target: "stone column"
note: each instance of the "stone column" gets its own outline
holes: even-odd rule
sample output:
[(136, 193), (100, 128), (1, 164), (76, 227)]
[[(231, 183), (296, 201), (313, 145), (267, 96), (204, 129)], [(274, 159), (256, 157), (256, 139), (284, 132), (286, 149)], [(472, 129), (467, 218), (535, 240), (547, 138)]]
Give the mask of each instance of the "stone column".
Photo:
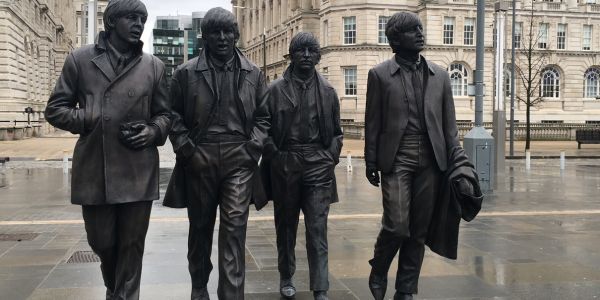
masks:
[(280, 15), (280, 23), (283, 24), (288, 19), (289, 11), (288, 4), (288, 0), (281, 0)]

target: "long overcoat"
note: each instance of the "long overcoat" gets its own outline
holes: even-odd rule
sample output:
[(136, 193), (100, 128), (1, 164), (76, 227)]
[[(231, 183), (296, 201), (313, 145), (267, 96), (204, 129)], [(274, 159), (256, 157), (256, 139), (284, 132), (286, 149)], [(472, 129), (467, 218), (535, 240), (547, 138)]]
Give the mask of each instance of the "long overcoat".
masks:
[[(143, 201), (150, 201), (159, 199), (159, 158), (156, 146), (164, 144), (171, 124), (169, 103), (164, 64), (154, 56), (141, 52), (141, 45), (136, 50), (137, 55), (119, 75), (115, 73), (108, 57), (105, 34), (101, 33), (96, 44), (85, 46), (74, 51), (67, 56), (61, 75), (49, 100), (45, 112), (46, 120), (55, 127), (80, 135), (74, 150), (72, 170), (71, 199), (72, 204), (91, 205), (116, 204)], [(144, 121), (159, 127), (159, 136), (154, 145), (140, 150), (131, 150), (119, 140), (120, 124), (135, 121)]]
[[(369, 71), (367, 86), (365, 123), (365, 159), (367, 164), (375, 166), (384, 173), (390, 173), (394, 160), (408, 122), (408, 100), (402, 79), (402, 70), (393, 57), (376, 66)], [(431, 143), (436, 161), (441, 171), (445, 171), (448, 166), (448, 155), (451, 149), (459, 145), (458, 132), (456, 121), (454, 102), (448, 74), (444, 69), (422, 58), (427, 79), (424, 83), (424, 115), (427, 133)]]
[[(269, 132), (269, 136), (265, 142), (263, 160), (261, 167), (262, 182), (268, 199), (273, 200), (270, 169), (271, 159), (275, 152), (282, 147), (288, 136), (290, 127), (298, 110), (298, 104), (300, 100), (296, 96), (291, 77), (291, 69), (288, 68), (281, 79), (276, 80), (270, 85), (266, 95), (269, 109), (272, 120), (271, 128)], [(340, 122), (340, 109), (339, 100), (336, 92), (332, 85), (317, 72), (316, 79), (319, 100), (317, 98), (317, 112), (319, 124), (319, 130), (322, 146), (329, 151), (334, 159), (336, 164), (338, 163), (343, 142), (343, 134)], [(338, 202), (337, 186), (334, 178), (334, 183), (331, 189), (331, 203)]]
[[(207, 51), (202, 51), (199, 56), (178, 67), (174, 73), (170, 87), (170, 96), (173, 108), (173, 126), (169, 137), (176, 153), (177, 159), (165, 196), (163, 205), (174, 208), (187, 208), (186, 182), (184, 169), (185, 158), (193, 153), (195, 146), (194, 139), (202, 134), (208, 127), (213, 116), (212, 111), (217, 99), (215, 82), (208, 63), (208, 55)], [(267, 136), (270, 125), (270, 118), (264, 95), (266, 91), (266, 84), (263, 72), (237, 49), (235, 51), (236, 58), (239, 63), (239, 70), (236, 71), (234, 96), (244, 124), (245, 133), (249, 139), (245, 147), (257, 162), (261, 155), (264, 141)], [(254, 176), (255, 185), (253, 201), (263, 198), (260, 181), (260, 176)], [(202, 111), (200, 115), (196, 115), (196, 111)], [(201, 110), (196, 110), (200, 106)]]

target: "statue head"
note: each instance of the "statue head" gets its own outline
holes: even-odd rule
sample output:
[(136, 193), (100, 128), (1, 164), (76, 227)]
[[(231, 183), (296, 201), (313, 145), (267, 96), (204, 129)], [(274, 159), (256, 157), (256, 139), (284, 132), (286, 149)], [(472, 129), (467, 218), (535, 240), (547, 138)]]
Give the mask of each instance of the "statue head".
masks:
[(313, 34), (309, 32), (300, 32), (294, 36), (290, 42), (289, 51), (292, 66), (295, 71), (304, 72), (309, 72), (314, 70), (316, 65), (320, 62), (321, 56), (319, 42)]
[(145, 6), (140, 0), (110, 0), (105, 10), (103, 19), (104, 21), (105, 29), (108, 35), (116, 35), (116, 38), (129, 44), (137, 44), (140, 40), (148, 14)]
[(399, 53), (399, 52), (415, 54), (420, 52), (424, 49), (425, 39), (422, 22), (417, 14), (406, 11), (395, 13), (389, 20), (386, 25), (385, 32), (391, 47), (394, 53)]
[(204, 17), (201, 24), (202, 38), (204, 41), (209, 54), (217, 59), (224, 60), (231, 58), (233, 55), (235, 50), (235, 46), (240, 36), (238, 24), (234, 15), (230, 12), (220, 7), (216, 7), (209, 10)]

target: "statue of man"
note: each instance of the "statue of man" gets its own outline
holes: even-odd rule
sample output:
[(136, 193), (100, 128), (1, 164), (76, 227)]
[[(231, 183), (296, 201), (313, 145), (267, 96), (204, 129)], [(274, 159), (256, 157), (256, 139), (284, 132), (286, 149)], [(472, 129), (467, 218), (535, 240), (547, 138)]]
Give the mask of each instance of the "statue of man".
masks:
[(365, 122), (365, 145), (366, 177), (372, 185), (379, 186), (381, 173), (383, 204), (382, 228), (375, 244), (374, 257), (369, 262), (372, 268), (369, 280), (369, 287), (375, 299), (384, 299), (387, 282), (387, 274), (393, 259), (398, 254), (398, 267), (395, 285), (396, 291), (394, 299), (412, 299), (412, 295), (417, 292), (418, 280), (425, 250), (424, 245), (444, 171), (448, 168), (449, 156), (453, 149), (460, 146), (458, 136), (453, 98), (448, 73), (437, 65), (427, 61), (420, 54), (425, 44), (423, 26), (418, 16), (410, 12), (400, 12), (392, 16), (386, 26), (386, 34), (395, 56), (371, 69), (368, 76), (367, 103)]
[(335, 180), (334, 169), (339, 160), (343, 137), (340, 125), (340, 113), (339, 102), (335, 89), (314, 69), (321, 59), (319, 43), (312, 33), (300, 32), (292, 38), (289, 48), (291, 63), (282, 78), (272, 83), (267, 94), (272, 120), (270, 135), (265, 146), (263, 166), (264, 182), (270, 183), (274, 207), (278, 255), (278, 267), (280, 274), (280, 294), (286, 298), (294, 298), (296, 291), (292, 280), (295, 272), (295, 247), (300, 211), (304, 213), (306, 230), (306, 248), (308, 257), (310, 276), (310, 287), (316, 300), (326, 300), (329, 287), (328, 276), (328, 256), (327, 223), (330, 204), (338, 201)]
[(263, 73), (235, 47), (240, 35), (235, 15), (223, 8), (213, 8), (207, 12), (201, 24), (202, 36), (206, 46), (199, 56), (178, 67), (173, 76), (170, 88), (174, 114), (173, 126), (170, 136), (177, 158), (175, 169), (165, 199), (165, 205), (172, 207), (187, 207), (190, 224), (188, 247), (189, 269), (192, 281), (192, 299), (208, 299), (207, 285), (212, 267), (210, 259), (215, 221), (218, 206), (220, 219), (218, 242), (218, 266), (219, 270), (218, 295), (220, 299), (244, 299), (245, 259), (246, 230), (250, 203), (253, 192), (253, 179), (270, 124), (270, 116), (264, 100), (266, 85)]
[(100, 33), (95, 45), (88, 45), (74, 51), (67, 56), (61, 75), (48, 102), (45, 115), (49, 123), (58, 128), (80, 135), (74, 150), (73, 158), (71, 198), (72, 203), (82, 205), (83, 215), (88, 242), (92, 249), (100, 258), (107, 299), (138, 299), (145, 238), (149, 223), (152, 201), (159, 199), (159, 160), (157, 146), (164, 144), (171, 126), (170, 106), (164, 64), (154, 56), (142, 52), (143, 44), (140, 40), (147, 17), (145, 5), (140, 0), (110, 0), (104, 14), (105, 32)]

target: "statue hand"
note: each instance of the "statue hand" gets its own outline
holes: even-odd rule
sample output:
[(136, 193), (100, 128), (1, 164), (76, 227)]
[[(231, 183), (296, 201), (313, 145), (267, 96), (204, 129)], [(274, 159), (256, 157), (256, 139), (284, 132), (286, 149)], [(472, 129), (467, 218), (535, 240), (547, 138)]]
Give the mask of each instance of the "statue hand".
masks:
[(139, 133), (127, 138), (126, 141), (127, 145), (134, 149), (139, 149), (151, 146), (153, 145), (158, 135), (158, 128), (155, 126), (147, 124), (138, 124), (131, 127)]
[(374, 186), (378, 187), (380, 182), (379, 172), (377, 171), (376, 167), (372, 166), (367, 166), (366, 169), (366, 176), (369, 182)]

